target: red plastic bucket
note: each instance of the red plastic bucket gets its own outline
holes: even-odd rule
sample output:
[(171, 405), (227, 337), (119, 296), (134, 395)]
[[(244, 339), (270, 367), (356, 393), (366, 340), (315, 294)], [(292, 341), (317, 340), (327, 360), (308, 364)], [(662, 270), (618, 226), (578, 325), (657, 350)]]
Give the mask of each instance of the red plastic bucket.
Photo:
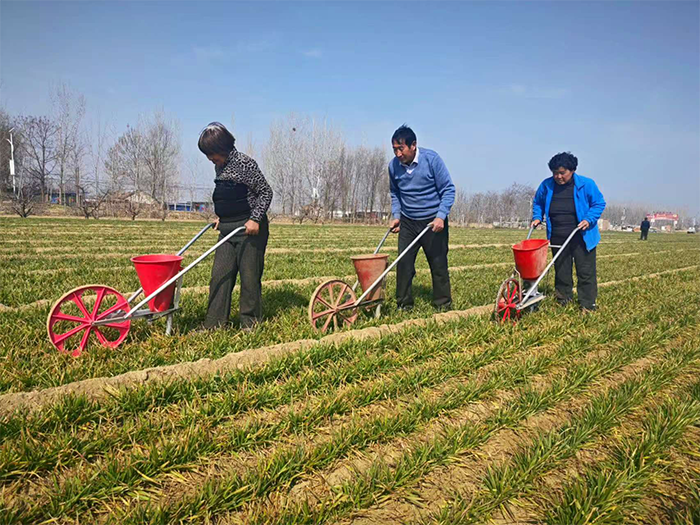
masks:
[[(133, 257), (131, 260), (135, 267), (140, 282), (146, 296), (150, 295), (164, 283), (177, 274), (181, 269), (181, 262), (183, 257), (175, 255), (163, 254), (157, 254), (155, 255), (145, 255)], [(149, 309), (153, 312), (161, 312), (166, 310), (171, 306), (176, 283), (173, 283), (149, 301)]]
[(549, 241), (545, 239), (531, 239), (522, 241), (512, 246), (515, 261), (515, 265), (522, 278), (528, 280), (536, 280), (543, 272), (547, 264), (547, 250), (549, 245)]
[[(388, 259), (388, 254), (371, 254), (351, 257), (361, 286), (364, 292), (371, 286), (387, 267)], [(383, 298), (383, 283), (379, 283), (365, 299), (367, 301), (379, 300)]]

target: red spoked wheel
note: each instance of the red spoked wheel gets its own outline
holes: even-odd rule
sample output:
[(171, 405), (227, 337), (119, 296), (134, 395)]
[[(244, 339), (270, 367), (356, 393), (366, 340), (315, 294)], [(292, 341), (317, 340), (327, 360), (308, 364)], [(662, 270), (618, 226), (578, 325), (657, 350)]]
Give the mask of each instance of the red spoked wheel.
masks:
[(358, 308), (349, 308), (356, 302), (356, 295), (350, 286), (340, 280), (329, 280), (318, 286), (311, 298), (308, 311), (310, 321), (313, 328), (322, 333), (326, 333), (331, 326), (335, 329), (353, 324), (358, 316)]
[(78, 357), (88, 346), (92, 334), (103, 347), (115, 348), (127, 337), (130, 327), (131, 320), (95, 325), (95, 321), (107, 320), (109, 316), (116, 317), (122, 317), (129, 312), (130, 308), (125, 298), (118, 292), (112, 288), (101, 285), (86, 285), (74, 289), (67, 293), (56, 302), (50, 311), (47, 321), (47, 329), (50, 341), (59, 351)]
[(503, 282), (497, 294), (494, 310), (494, 316), (495, 320), (501, 323), (509, 321), (515, 323), (520, 317), (521, 312), (516, 308), (522, 298), (522, 294), (519, 282), (513, 278), (509, 278)]

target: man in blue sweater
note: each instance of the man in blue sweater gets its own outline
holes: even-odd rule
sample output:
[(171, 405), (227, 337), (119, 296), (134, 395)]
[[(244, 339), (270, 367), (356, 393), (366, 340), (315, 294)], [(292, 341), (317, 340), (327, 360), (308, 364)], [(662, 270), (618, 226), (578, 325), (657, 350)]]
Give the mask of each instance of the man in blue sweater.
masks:
[(447, 218), (455, 198), (455, 188), (445, 164), (436, 152), (425, 148), (418, 148), (415, 132), (405, 125), (397, 129), (392, 137), (392, 145), (395, 156), (389, 164), (389, 176), (393, 219), (390, 226), (394, 233), (399, 232), (399, 253), (403, 252), (414, 239), (430, 224), (432, 228), (421, 239), (401, 260), (397, 266), (397, 282), (396, 299), (399, 308), (408, 310), (413, 307), (412, 282), (415, 272), (415, 261), (418, 249), (422, 247), (430, 267), (433, 287), (433, 305), (440, 310), (449, 310), (452, 302), (447, 258), (449, 237)]

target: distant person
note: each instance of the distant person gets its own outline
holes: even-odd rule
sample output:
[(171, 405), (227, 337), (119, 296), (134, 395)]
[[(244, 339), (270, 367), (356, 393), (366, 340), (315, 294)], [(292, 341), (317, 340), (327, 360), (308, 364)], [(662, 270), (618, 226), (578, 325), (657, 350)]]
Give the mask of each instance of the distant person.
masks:
[(553, 176), (541, 182), (534, 198), (532, 227), (537, 227), (545, 217), (547, 225), (547, 236), (553, 247), (553, 255), (561, 249), (553, 246), (561, 246), (578, 225), (581, 229), (574, 236), (555, 263), (555, 294), (559, 303), (565, 305), (573, 300), (573, 285), (572, 268), (575, 263), (578, 282), (577, 286), (578, 298), (581, 309), (585, 312), (596, 311), (597, 289), (596, 256), (596, 247), (600, 239), (600, 235), (597, 222), (606, 206), (603, 196), (593, 180), (576, 173), (578, 159), (570, 152), (556, 154), (547, 164)]
[(650, 222), (646, 216), (641, 223), (641, 233), (640, 240), (647, 240), (650, 227)]
[(447, 258), (449, 237), (448, 217), (455, 198), (455, 188), (444, 162), (435, 151), (425, 148), (418, 148), (416, 135), (410, 127), (403, 125), (395, 131), (392, 137), (392, 145), (395, 156), (388, 166), (393, 219), (390, 224), (392, 231), (399, 234), (398, 249), (401, 254), (429, 224), (432, 228), (420, 240), (397, 264), (397, 281), (396, 298), (399, 309), (409, 310), (413, 307), (412, 282), (415, 275), (415, 261), (419, 248), (422, 247), (430, 267), (433, 287), (433, 306), (439, 310), (451, 309), (452, 300)]
[(238, 273), (241, 281), (239, 307), (241, 329), (251, 330), (262, 319), (262, 303), (261, 282), (264, 266), (264, 259), (269, 233), (269, 226), (266, 213), (272, 201), (273, 191), (255, 161), (235, 148), (235, 139), (222, 123), (212, 122), (201, 132), (198, 143), (199, 148), (215, 166), (215, 189), (213, 193), (213, 201), (217, 217), (214, 228), (219, 230), (221, 239), (238, 227), (245, 226), (245, 235), (236, 235), (217, 249), (212, 269), (207, 313), (204, 324), (204, 329), (211, 329), (228, 323), (231, 309), (231, 297)]

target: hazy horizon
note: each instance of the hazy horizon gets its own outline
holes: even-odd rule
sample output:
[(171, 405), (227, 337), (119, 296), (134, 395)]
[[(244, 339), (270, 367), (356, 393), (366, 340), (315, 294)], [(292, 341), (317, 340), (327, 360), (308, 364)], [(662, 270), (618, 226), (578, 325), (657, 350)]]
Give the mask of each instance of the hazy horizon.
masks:
[[(1, 2), (0, 45), (1, 103), (11, 115), (48, 113), (50, 84), (64, 82), (87, 97), (87, 117), (113, 121), (118, 135), (141, 115), (159, 108), (180, 120), (184, 161), (199, 157), (195, 142), (202, 127), (214, 119), (228, 124), (233, 113), (240, 145), (250, 137), (258, 147), (267, 140), (270, 124), (292, 112), (327, 119), (339, 127), (350, 145), (381, 146), (391, 156), (389, 140), (394, 129), (406, 121), (417, 132), (419, 145), (440, 152), (457, 185), (469, 193), (502, 189), (514, 182), (535, 186), (548, 175), (547, 160), (560, 151), (572, 151), (579, 159), (579, 173), (594, 178), (609, 202), (642, 204), (657, 210), (700, 212), (700, 4), (696, 2), (370, 2), (347, 3), (249, 2)], [(204, 166), (204, 181), (212, 168)]]

